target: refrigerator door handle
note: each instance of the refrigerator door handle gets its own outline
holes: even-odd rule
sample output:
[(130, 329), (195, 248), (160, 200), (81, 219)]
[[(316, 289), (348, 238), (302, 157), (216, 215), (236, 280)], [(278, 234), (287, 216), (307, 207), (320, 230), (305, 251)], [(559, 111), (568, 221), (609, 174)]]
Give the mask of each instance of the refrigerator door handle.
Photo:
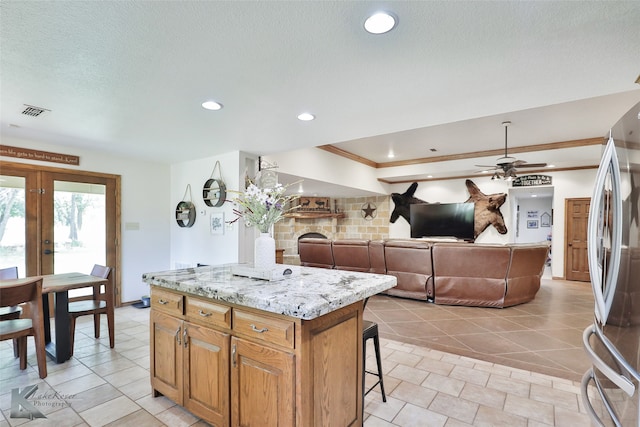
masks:
[(602, 391), (599, 385), (595, 380), (593, 369), (589, 369), (584, 375), (581, 382), (581, 390), (582, 400), (587, 412), (591, 419), (592, 423), (595, 427), (606, 427), (596, 412), (589, 398), (588, 389), (590, 381), (594, 381), (596, 390), (600, 396), (604, 405), (605, 406), (610, 417), (616, 427), (623, 427), (613, 409), (613, 408), (606, 395)]
[[(604, 151), (597, 174), (589, 212), (587, 241), (588, 261), (591, 281), (595, 299), (595, 314), (599, 322), (604, 325), (610, 312), (618, 276), (621, 255), (622, 237), (622, 204), (620, 187), (621, 183), (619, 163), (613, 138), (610, 136)], [(598, 221), (604, 221), (609, 218), (602, 218), (600, 210), (605, 188), (605, 183), (609, 167), (611, 167), (612, 187), (612, 194), (608, 197), (612, 205), (608, 207), (612, 213), (610, 228), (612, 231), (611, 256), (606, 277), (602, 278), (603, 266), (599, 263), (600, 257), (598, 252), (604, 250), (598, 235), (600, 229)]]
[(630, 380), (616, 372), (599, 357), (592, 348), (589, 342), (590, 336), (596, 333), (594, 325), (591, 325), (585, 329), (583, 333), (583, 343), (585, 351), (595, 367), (622, 390), (631, 397), (635, 394), (635, 385)]

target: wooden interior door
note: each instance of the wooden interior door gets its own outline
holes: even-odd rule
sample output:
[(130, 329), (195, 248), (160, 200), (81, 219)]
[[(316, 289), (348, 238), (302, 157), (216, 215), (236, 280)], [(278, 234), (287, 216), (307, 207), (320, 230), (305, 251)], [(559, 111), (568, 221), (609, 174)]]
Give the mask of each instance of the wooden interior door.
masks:
[(587, 234), (589, 210), (591, 198), (577, 198), (573, 199), (566, 199), (565, 204), (565, 280), (584, 281), (590, 281), (587, 251)]

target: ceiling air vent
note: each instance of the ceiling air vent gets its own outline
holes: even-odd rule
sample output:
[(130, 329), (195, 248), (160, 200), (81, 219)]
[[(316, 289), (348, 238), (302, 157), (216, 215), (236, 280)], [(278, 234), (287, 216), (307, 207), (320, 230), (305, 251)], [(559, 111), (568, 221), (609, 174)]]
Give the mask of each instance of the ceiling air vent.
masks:
[(23, 115), (25, 115), (33, 117), (37, 117), (46, 112), (50, 111), (52, 111), (47, 109), (30, 105), (24, 104), (25, 108), (22, 112)]

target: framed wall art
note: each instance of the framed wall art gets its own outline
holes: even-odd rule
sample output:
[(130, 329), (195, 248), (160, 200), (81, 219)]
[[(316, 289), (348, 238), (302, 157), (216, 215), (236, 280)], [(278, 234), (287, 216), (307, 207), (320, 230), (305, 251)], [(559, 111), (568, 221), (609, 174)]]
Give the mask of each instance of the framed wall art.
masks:
[(211, 213), (210, 218), (210, 230), (212, 235), (224, 235), (224, 211), (219, 213)]
[(325, 197), (308, 197), (302, 196), (298, 199), (299, 203), (297, 211), (300, 212), (331, 212), (330, 199)]

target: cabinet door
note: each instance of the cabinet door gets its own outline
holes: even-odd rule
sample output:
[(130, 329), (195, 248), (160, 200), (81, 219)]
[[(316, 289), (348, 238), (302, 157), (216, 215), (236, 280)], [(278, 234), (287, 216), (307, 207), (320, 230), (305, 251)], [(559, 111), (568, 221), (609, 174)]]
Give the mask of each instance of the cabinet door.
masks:
[(185, 321), (184, 344), (184, 407), (199, 416), (216, 426), (229, 426), (229, 379), (230, 335), (220, 332)]
[(183, 321), (151, 309), (150, 324), (150, 348), (151, 359), (150, 363), (151, 375), (151, 383), (156, 397), (159, 393), (166, 396), (178, 404), (182, 404), (183, 372), (182, 331)]
[(246, 427), (276, 427), (295, 426), (295, 396), (294, 355), (233, 337), (231, 341), (232, 349), (232, 374), (231, 379), (232, 425)]

